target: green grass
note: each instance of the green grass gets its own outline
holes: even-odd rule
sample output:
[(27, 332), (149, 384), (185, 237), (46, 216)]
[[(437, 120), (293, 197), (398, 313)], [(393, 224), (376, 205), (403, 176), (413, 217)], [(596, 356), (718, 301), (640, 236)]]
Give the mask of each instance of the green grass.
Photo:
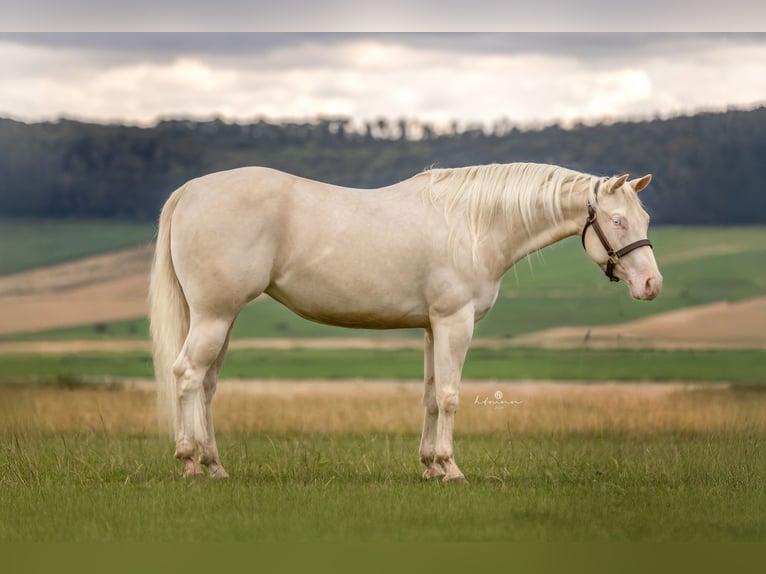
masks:
[(149, 322), (147, 317), (124, 320), (114, 322), (83, 325), (28, 333), (23, 333), (0, 336), (0, 341), (57, 341), (80, 340), (144, 340), (149, 338)]
[(375, 540), (416, 541), (762, 541), (766, 535), (765, 437), (728, 434), (563, 435), (473, 436), (456, 438), (457, 456), (470, 484), (423, 483), (417, 458), (417, 435), (301, 435), (223, 434), (219, 439), (223, 460), (233, 478), (225, 482), (181, 480), (168, 439), (125, 434), (17, 432), (0, 436), (0, 541), (84, 542), (88, 541), (203, 542)]
[(156, 229), (154, 223), (139, 223), (114, 220), (36, 220), (0, 219), (0, 275), (8, 274), (148, 242), (153, 238)]
[[(464, 378), (495, 379), (541, 379), (594, 381), (613, 380), (666, 381), (670, 380), (713, 381), (760, 385), (766, 383), (766, 350), (723, 351), (566, 350), (524, 349), (508, 349), (502, 350), (477, 348), (470, 351), (464, 371)], [(378, 378), (416, 379), (422, 376), (422, 352), (413, 350), (237, 350), (229, 353), (221, 373), (222, 378), (331, 378), (335, 379)], [(0, 355), (0, 380), (13, 380), (19, 378), (49, 380), (77, 380), (83, 377), (153, 377), (151, 358), (147, 353), (92, 353), (66, 355), (36, 355), (32, 354)]]

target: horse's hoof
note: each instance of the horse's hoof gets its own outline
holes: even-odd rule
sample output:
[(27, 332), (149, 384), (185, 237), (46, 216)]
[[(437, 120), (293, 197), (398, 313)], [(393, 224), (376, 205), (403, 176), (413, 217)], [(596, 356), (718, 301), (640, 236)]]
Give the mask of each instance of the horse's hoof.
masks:
[(424, 471), (422, 476), (424, 480), (429, 480), (441, 478), (445, 476), (444, 471), (432, 469), (429, 468)]
[(445, 474), (443, 478), (443, 482), (449, 482), (455, 484), (467, 484), (467, 480), (465, 478), (463, 474), (457, 474), (453, 475)]
[(222, 479), (228, 479), (229, 475), (222, 466), (215, 465), (215, 466), (212, 465), (208, 467), (208, 477), (215, 480)]
[(184, 469), (183, 478), (195, 478), (204, 476), (204, 472), (200, 466), (197, 462), (190, 458), (183, 460), (184, 465)]

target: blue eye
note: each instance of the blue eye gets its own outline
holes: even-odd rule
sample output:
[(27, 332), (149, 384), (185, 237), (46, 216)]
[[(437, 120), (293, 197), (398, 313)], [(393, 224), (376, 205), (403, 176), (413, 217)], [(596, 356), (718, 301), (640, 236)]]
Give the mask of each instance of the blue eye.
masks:
[(612, 221), (613, 225), (617, 226), (621, 226), (622, 224), (622, 220), (618, 218), (613, 218)]

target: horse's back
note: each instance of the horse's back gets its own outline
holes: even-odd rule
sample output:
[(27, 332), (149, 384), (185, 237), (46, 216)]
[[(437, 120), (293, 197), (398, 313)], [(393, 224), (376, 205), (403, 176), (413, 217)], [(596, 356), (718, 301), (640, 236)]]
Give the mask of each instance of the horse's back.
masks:
[[(173, 256), (180, 282), (200, 301), (223, 300), (215, 305), (242, 305), (264, 291), (305, 317), (327, 323), (360, 326), (388, 326), (387, 320), (409, 326), (422, 323), (427, 314), (423, 304), (424, 281), (433, 255), (429, 250), (439, 235), (425, 218), (428, 212), (418, 190), (406, 187), (363, 190), (329, 185), (271, 169), (251, 167), (210, 174), (187, 183), (173, 219)], [(446, 244), (446, 237), (436, 243)]]

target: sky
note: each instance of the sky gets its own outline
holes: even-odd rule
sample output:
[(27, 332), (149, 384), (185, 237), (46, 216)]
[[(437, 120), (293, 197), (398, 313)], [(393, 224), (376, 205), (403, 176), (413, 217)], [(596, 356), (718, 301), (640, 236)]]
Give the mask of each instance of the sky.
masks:
[(745, 109), (766, 104), (766, 34), (752, 33), (403, 33), (0, 33), (0, 116), (35, 122), (65, 117), (94, 121), (150, 125), (162, 118), (178, 117), (211, 118), (245, 122), (263, 118), (271, 120), (310, 120), (320, 116), (346, 116), (357, 124), (378, 118), (420, 120), (444, 126), (452, 121), (489, 127), (498, 120), (522, 127), (664, 117), (704, 110)]

